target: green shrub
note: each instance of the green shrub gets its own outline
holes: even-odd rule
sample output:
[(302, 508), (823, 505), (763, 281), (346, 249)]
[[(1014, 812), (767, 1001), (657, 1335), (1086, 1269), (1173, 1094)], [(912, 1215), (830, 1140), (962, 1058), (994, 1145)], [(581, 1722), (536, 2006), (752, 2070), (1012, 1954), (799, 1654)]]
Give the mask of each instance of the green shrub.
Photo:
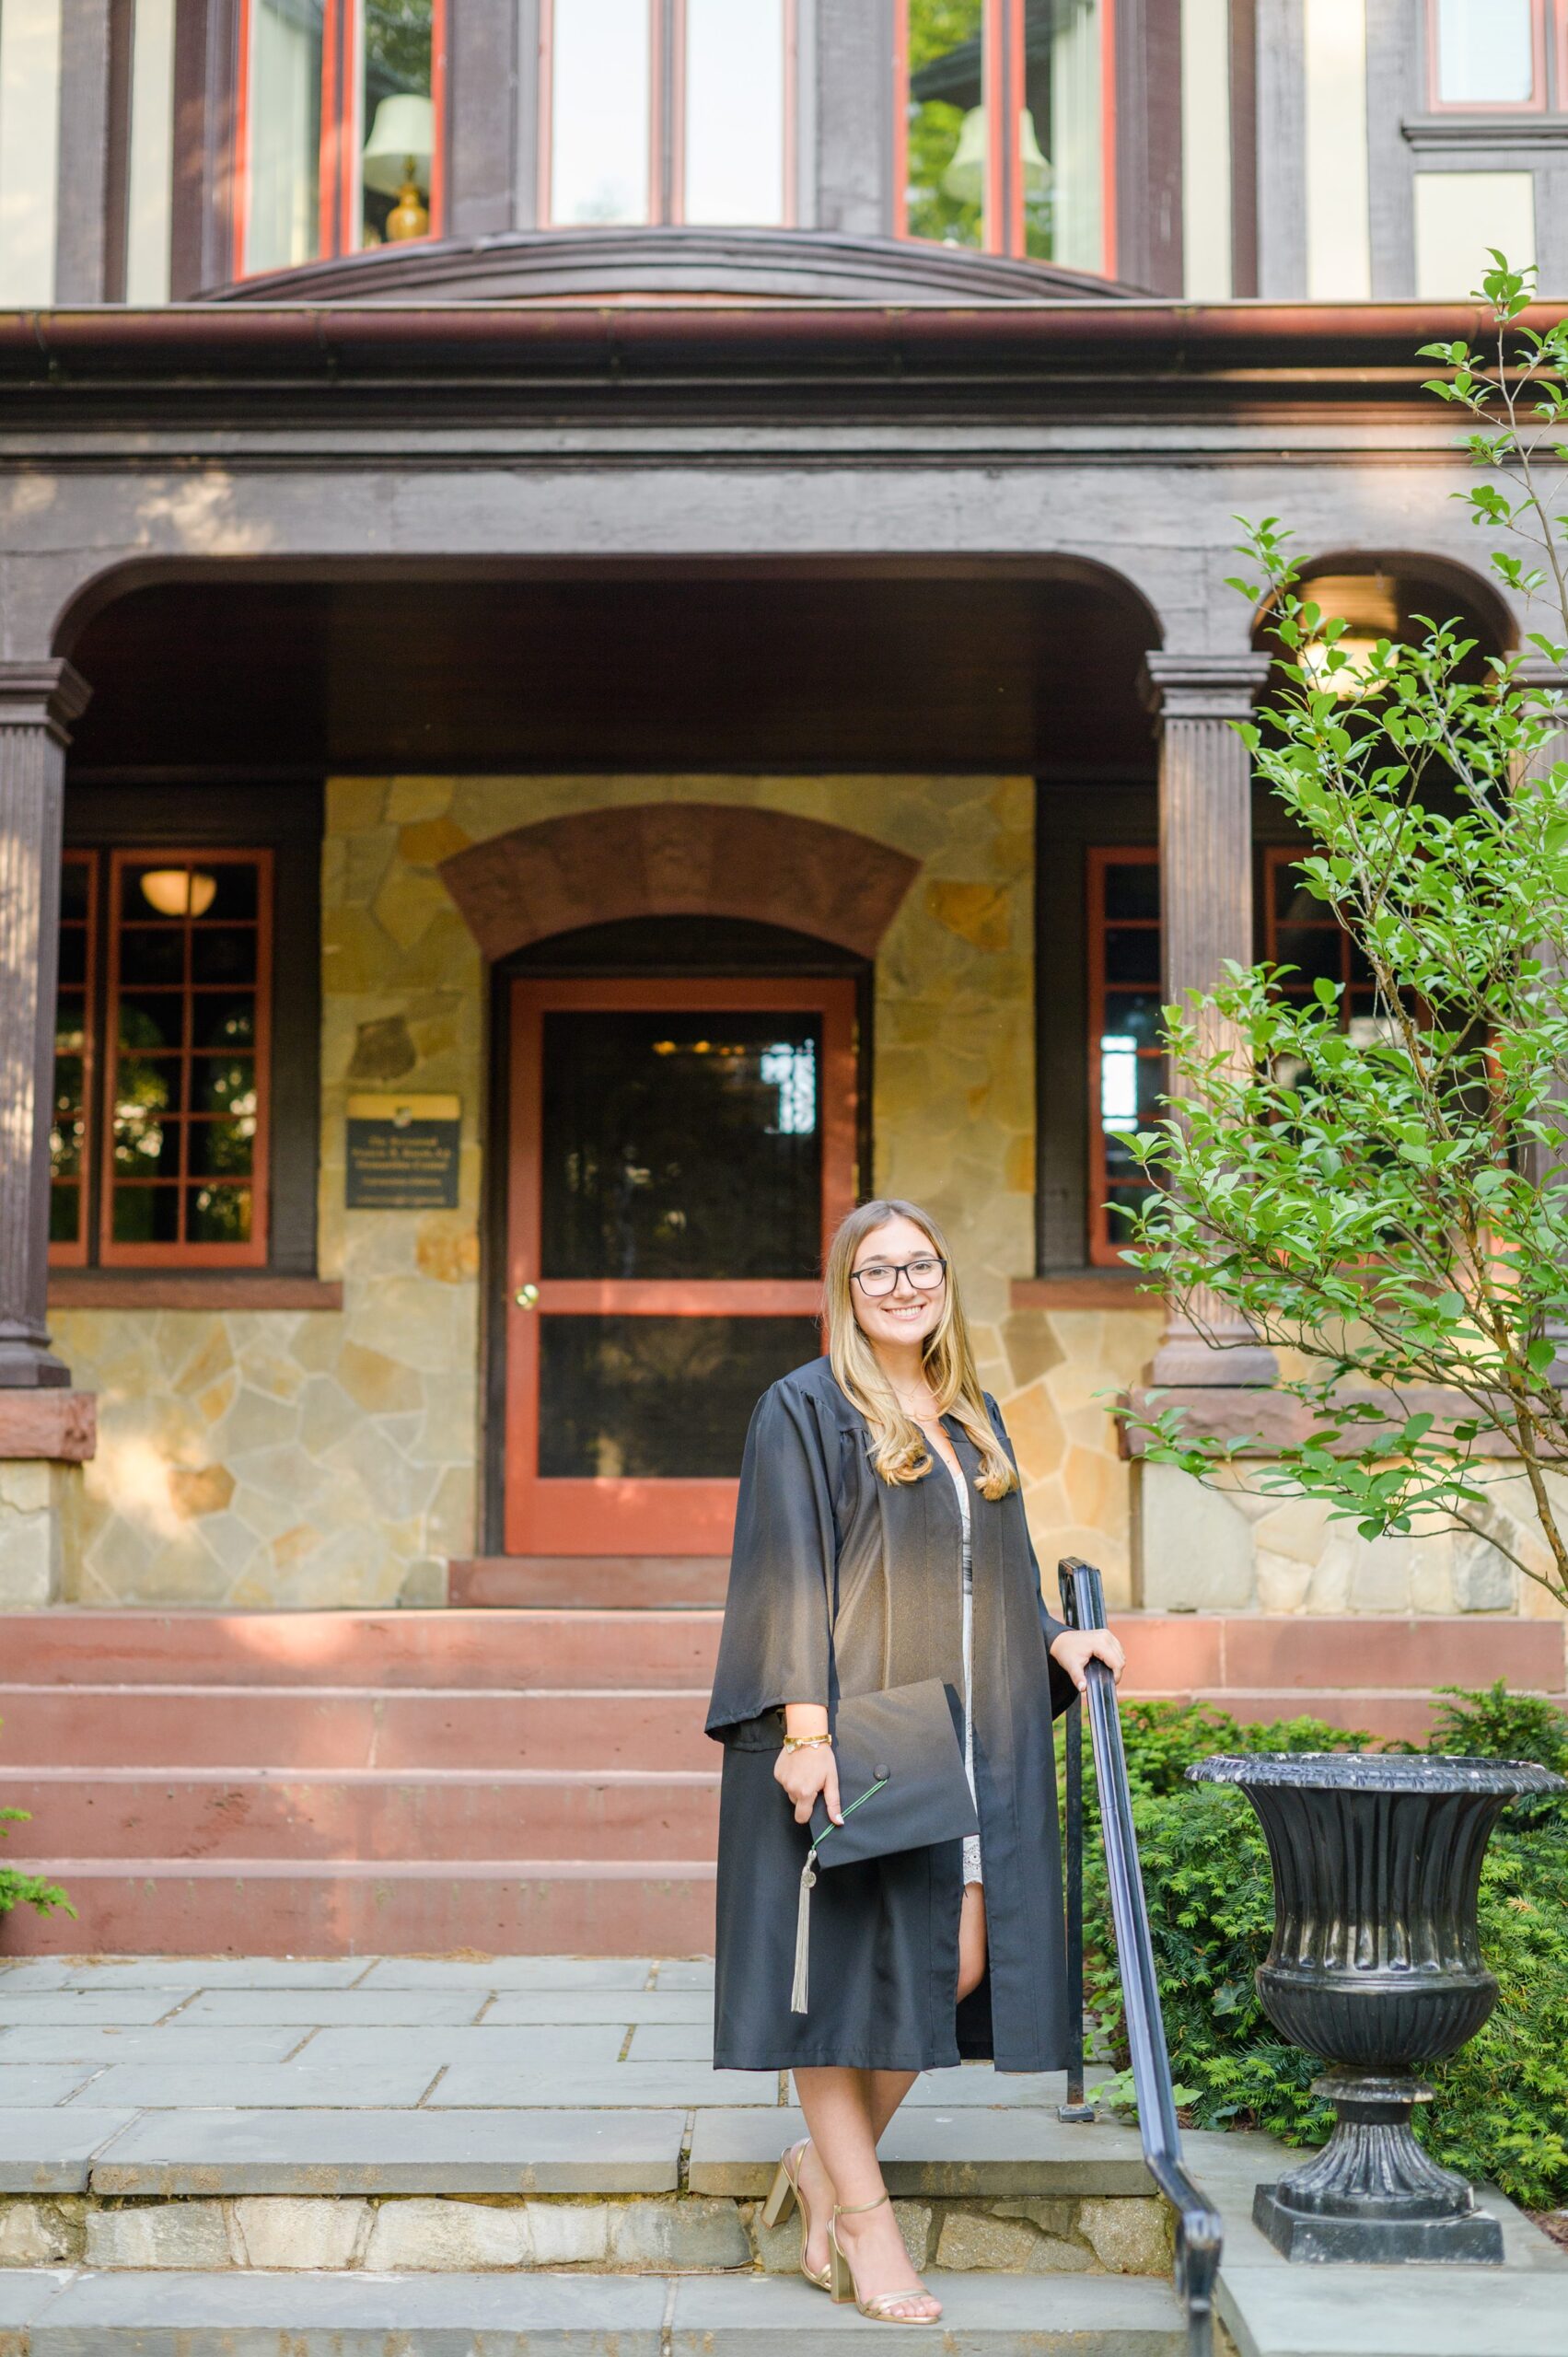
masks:
[[(20, 1905), (29, 1905), (43, 1914), (61, 1910), (74, 1916), (75, 1912), (64, 1890), (38, 1876), (22, 1874), (0, 1863), (0, 1915)], [(29, 1813), (12, 1808), (0, 1808), (0, 1840), (7, 1837), (8, 1824), (30, 1822)]]
[[(1372, 1738), (1307, 1719), (1250, 1726), (1202, 1708), (1138, 1701), (1123, 1708), (1122, 1724), (1169, 2053), (1186, 2114), (1197, 2127), (1258, 2126), (1295, 2144), (1322, 2142), (1333, 2115), (1309, 2090), (1321, 2066), (1275, 2034), (1258, 2001), (1254, 1978), (1272, 1934), (1273, 1905), (1267, 1850), (1250, 1804), (1234, 1788), (1186, 1785), (1185, 1767), (1212, 1752), (1361, 1748)], [(1435, 2100), (1417, 2117), (1422, 2139), (1441, 2160), (1537, 2209), (1568, 2201), (1568, 1807), (1551, 1798), (1518, 1805), (1494, 1833), (1482, 1880), (1481, 1915), (1483, 1952), (1501, 1986), (1498, 2006), (1484, 2030), (1459, 2054), (1429, 2073)], [(1499, 1686), (1482, 1693), (1454, 1690), (1426, 1747), (1431, 1751), (1532, 1759), (1568, 1769), (1568, 1724), (1551, 1705)], [(1127, 2061), (1102, 1854), (1094, 1837), (1085, 1843), (1087, 1995), (1119, 2063)]]

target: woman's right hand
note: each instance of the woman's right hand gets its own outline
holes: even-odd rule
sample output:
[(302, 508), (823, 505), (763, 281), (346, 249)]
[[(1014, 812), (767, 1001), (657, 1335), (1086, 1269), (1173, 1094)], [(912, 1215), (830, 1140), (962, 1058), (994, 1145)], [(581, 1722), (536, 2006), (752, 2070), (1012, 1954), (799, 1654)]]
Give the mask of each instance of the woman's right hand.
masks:
[(803, 1826), (808, 1823), (819, 1794), (824, 1798), (830, 1818), (836, 1824), (842, 1824), (836, 1761), (830, 1744), (822, 1743), (778, 1752), (773, 1773), (793, 1805), (796, 1821)]

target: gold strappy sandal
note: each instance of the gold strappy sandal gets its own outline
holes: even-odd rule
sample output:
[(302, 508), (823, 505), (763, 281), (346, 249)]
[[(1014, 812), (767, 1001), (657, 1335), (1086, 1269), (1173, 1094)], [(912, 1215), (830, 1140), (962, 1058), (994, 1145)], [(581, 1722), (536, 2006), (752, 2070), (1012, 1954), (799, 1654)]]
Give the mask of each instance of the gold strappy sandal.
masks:
[(870, 2319), (913, 2326), (935, 2325), (942, 2319), (939, 2305), (936, 2315), (901, 2316), (895, 2312), (906, 2304), (920, 2299), (935, 2299), (922, 2283), (904, 2291), (861, 2296), (851, 2264), (840, 2243), (836, 2229), (838, 2216), (868, 2212), (889, 2201), (890, 2196), (886, 2192), (875, 2201), (861, 2205), (835, 2205), (830, 2220), (830, 2295), (837, 2305), (853, 2301), (861, 2315)]
[[(761, 2223), (767, 2229), (786, 2223), (792, 2207), (798, 2211), (800, 2221), (799, 2272), (816, 2288), (829, 2291), (831, 2278), (831, 2259), (820, 2271), (812, 2270), (807, 2261), (807, 2245), (812, 2221), (800, 2187), (799, 2171), (808, 2139), (786, 2150), (778, 2163), (773, 2182), (761, 2216)], [(791, 2168), (792, 2154), (796, 2165)]]

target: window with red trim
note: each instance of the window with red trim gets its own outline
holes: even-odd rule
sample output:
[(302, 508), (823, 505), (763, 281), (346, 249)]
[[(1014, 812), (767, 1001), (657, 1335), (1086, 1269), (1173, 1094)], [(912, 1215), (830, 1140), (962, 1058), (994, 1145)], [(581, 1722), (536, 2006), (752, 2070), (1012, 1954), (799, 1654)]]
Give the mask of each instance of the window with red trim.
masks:
[(1113, 89), (1112, 0), (899, 0), (896, 113), (897, 221), (902, 235), (993, 252), (1031, 257), (1097, 273), (1111, 273), (1114, 235), (1109, 99)]
[(1328, 903), (1314, 897), (1297, 871), (1306, 847), (1276, 844), (1265, 848), (1264, 954), (1266, 960), (1295, 969), (1278, 984), (1283, 996), (1297, 1001), (1310, 1000), (1318, 979), (1342, 984), (1342, 1020), (1347, 1027), (1374, 1018), (1376, 1001), (1375, 984), (1365, 959)]
[(446, 0), (240, 0), (235, 263), (237, 276), (289, 268), (319, 259), (440, 234), (443, 209)]
[(135, 1267), (261, 1267), (267, 1262), (273, 857), (268, 850), (67, 853), (57, 1025), (52, 1256), (58, 1263)]
[(79, 1264), (87, 1259), (87, 1112), (92, 1092), (96, 1003), (98, 862), (92, 853), (67, 852), (63, 857), (55, 1032), (54, 1086), (51, 1133), (50, 1255), (58, 1263)]
[(1427, 45), (1430, 101), (1434, 110), (1477, 112), (1537, 110), (1547, 107), (1549, 27), (1551, 46), (1559, 52), (1557, 82), (1562, 87), (1561, 50), (1568, 14), (1561, 0), (1427, 0)]
[(1164, 1087), (1164, 1057), (1159, 1039), (1162, 1001), (1158, 852), (1155, 846), (1091, 847), (1087, 855), (1087, 972), (1089, 1131), (1089, 1260), (1093, 1265), (1116, 1266), (1131, 1240), (1133, 1219), (1153, 1191), (1131, 1151), (1131, 1135), (1155, 1125)]
[(796, 0), (540, 0), (541, 128), (539, 218), (556, 226), (667, 224), (786, 226), (796, 217)]

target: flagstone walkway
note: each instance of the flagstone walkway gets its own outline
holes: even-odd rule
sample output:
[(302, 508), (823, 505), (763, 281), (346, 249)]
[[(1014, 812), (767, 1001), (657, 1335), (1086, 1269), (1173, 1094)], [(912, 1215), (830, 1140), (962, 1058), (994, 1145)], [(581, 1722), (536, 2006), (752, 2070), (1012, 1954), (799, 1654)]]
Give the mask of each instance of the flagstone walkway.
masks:
[[(9, 2357), (281, 2351), (470, 2350), (682, 2352), (811, 2351), (823, 2333), (875, 2332), (890, 2357), (916, 2328), (871, 2327), (792, 2280), (794, 2233), (764, 2234), (754, 2207), (796, 2123), (785, 2079), (710, 2068), (712, 1965), (691, 1959), (44, 1959), (0, 1960), (0, 2349)], [(1060, 2076), (1009, 2077), (973, 2065), (921, 2079), (886, 2143), (902, 2224), (948, 2309), (940, 2345), (986, 2357), (1069, 2348), (1083, 2357), (1177, 2357), (1186, 2340), (1167, 2274), (1166, 2226), (1130, 2128), (1062, 2125)], [(1192, 2135), (1189, 2164), (1227, 2218), (1222, 2312), (1244, 2357), (1568, 2357), (1568, 2258), (1495, 2196), (1508, 2250), (1504, 2270), (1287, 2269), (1249, 2223), (1252, 2186), (1280, 2169), (1282, 2151), (1264, 2137)]]

